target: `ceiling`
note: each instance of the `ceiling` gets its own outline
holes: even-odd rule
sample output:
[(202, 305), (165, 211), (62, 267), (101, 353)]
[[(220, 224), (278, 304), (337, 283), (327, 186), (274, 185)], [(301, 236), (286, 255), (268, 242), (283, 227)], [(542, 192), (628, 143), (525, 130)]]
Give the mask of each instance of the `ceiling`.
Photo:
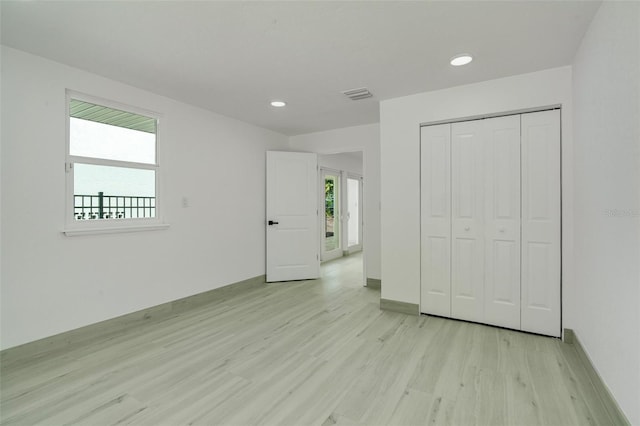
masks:
[[(571, 64), (579, 43), (600, 3), (589, 1), (512, 1), (371, 2), (365, 1), (328, 2), (150, 1), (1, 1), (1, 44), (38, 55), (288, 135), (294, 135), (375, 122), (379, 121), (379, 101), (406, 95)], [(449, 58), (461, 52), (472, 53), (476, 58), (470, 65), (458, 68), (449, 65)], [(375, 95), (355, 102), (347, 98), (340, 92), (365, 86)], [(273, 99), (286, 100), (288, 107), (277, 109), (268, 104)]]

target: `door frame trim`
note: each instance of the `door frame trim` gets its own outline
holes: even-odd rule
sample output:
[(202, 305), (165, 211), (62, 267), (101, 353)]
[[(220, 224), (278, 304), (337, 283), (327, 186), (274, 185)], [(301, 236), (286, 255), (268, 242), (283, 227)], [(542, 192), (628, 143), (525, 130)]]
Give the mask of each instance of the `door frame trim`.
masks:
[(441, 120), (420, 123), (418, 127), (423, 127), (442, 124), (450, 124), (469, 121), (480, 120), (499, 117), (524, 114), (529, 113), (546, 111), (558, 109), (558, 110), (562, 111), (562, 104), (555, 104), (546, 106), (528, 108), (501, 112), (477, 115)]

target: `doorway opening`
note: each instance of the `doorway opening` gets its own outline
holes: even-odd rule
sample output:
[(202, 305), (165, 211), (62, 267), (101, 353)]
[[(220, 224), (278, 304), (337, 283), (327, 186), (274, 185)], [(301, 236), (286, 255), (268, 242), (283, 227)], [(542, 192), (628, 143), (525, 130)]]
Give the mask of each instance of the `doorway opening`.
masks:
[(363, 152), (348, 152), (343, 153), (318, 155), (318, 163), (320, 168), (319, 209), (321, 252), (321, 260), (325, 262), (363, 250)]

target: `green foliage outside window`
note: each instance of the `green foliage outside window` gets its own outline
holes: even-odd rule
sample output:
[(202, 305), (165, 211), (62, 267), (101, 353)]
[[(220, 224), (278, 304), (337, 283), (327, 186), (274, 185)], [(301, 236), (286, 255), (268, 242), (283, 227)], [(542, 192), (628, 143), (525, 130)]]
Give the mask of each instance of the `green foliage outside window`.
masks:
[(327, 217), (334, 217), (335, 190), (334, 183), (334, 179), (325, 179), (325, 212)]

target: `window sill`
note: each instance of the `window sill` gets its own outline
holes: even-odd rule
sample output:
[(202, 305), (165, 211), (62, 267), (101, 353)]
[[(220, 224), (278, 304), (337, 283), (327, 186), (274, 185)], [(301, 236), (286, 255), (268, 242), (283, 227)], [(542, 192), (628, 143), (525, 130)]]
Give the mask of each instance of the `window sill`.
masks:
[(124, 233), (148, 231), (164, 230), (169, 228), (170, 224), (159, 223), (161, 224), (151, 224), (127, 226), (114, 226), (110, 227), (88, 228), (65, 229), (61, 232), (69, 237), (74, 236), (94, 235), (105, 234)]

